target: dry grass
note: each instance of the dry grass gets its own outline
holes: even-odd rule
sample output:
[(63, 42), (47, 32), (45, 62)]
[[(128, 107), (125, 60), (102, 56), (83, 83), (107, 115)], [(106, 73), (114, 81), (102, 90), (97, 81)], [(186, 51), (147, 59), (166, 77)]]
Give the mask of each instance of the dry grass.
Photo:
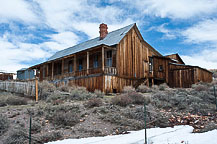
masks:
[(207, 85), (199, 84), (193, 84), (192, 87), (194, 90), (199, 91), (208, 91), (208, 86)]
[(65, 126), (73, 126), (78, 123), (79, 123), (80, 118), (79, 115), (71, 111), (65, 113), (63, 112), (59, 112), (55, 113), (53, 118), (52, 121), (53, 124), (64, 127)]
[(130, 86), (125, 86), (122, 91), (124, 93), (128, 93), (135, 92), (136, 91), (134, 87)]
[(4, 115), (0, 114), (0, 136), (4, 134), (8, 129), (9, 127), (9, 123), (10, 125), (8, 118), (7, 119), (6, 115)]
[(138, 92), (147, 93), (152, 92), (152, 91), (148, 86), (144, 85), (140, 85), (137, 89)]
[(102, 105), (102, 100), (98, 98), (95, 98), (91, 99), (86, 102), (85, 103), (84, 105), (89, 108), (98, 107)]
[(16, 127), (13, 129), (14, 130), (10, 132), (9, 135), (5, 141), (4, 144), (21, 144), (26, 143), (28, 139), (28, 135), (25, 129), (21, 127)]
[(114, 97), (114, 99), (113, 97), (111, 101), (112, 103), (113, 104), (125, 107), (126, 106), (132, 103), (132, 99), (127, 95), (129, 94), (122, 94), (117, 96)]
[(56, 87), (51, 83), (50, 83), (47, 81), (43, 81), (39, 83), (39, 98), (42, 100), (46, 100), (47, 98), (50, 94), (51, 93), (55, 91), (56, 91)]
[(101, 91), (96, 89), (94, 92), (94, 93), (97, 97), (98, 98), (102, 98), (106, 95)]

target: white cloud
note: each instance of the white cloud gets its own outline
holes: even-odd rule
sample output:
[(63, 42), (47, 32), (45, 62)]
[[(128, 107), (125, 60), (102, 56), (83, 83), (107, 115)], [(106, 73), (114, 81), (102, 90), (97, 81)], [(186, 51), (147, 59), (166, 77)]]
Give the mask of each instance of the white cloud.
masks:
[(16, 72), (16, 70), (17, 70), (24, 67), (28, 67), (31, 65), (23, 64), (22, 64), (23, 62), (27, 63), (31, 63), (31, 61), (36, 60), (43, 59), (50, 55), (47, 51), (43, 50), (39, 45), (29, 43), (25, 43), (17, 41), (13, 41), (13, 42), (8, 41), (7, 36), (2, 36), (4, 37), (0, 37), (0, 50), (2, 54), (0, 58), (0, 60), (1, 70), (5, 70), (9, 72)]
[(166, 29), (166, 25), (168, 25), (168, 23), (165, 23), (159, 26), (154, 26), (150, 27), (147, 31), (152, 31), (153, 30), (158, 32), (163, 33), (163, 35), (162, 39), (171, 39), (169, 40), (173, 39), (176, 39), (177, 37), (177, 35), (178, 31), (176, 30), (171, 30), (167, 28)]
[(38, 21), (37, 17), (33, 12), (31, 9), (31, 5), (30, 4), (23, 0), (0, 0), (0, 15), (1, 19), (0, 21), (16, 20), (20, 20), (26, 22), (36, 22)]
[(127, 3), (129, 7), (133, 7), (140, 10), (143, 14), (153, 15), (159, 17), (164, 18), (169, 17), (167, 18), (178, 19), (186, 19), (191, 18), (197, 16), (201, 17), (201, 15), (209, 15), (217, 12), (217, 1), (215, 0), (142, 0), (144, 1), (138, 0), (131, 1), (127, 0), (123, 0), (121, 1)]
[(79, 37), (72, 32), (68, 32), (70, 31), (66, 32), (62, 32), (57, 34), (49, 35), (49, 36), (51, 39), (51, 41), (40, 44), (42, 45), (46, 45), (49, 49), (54, 50), (61, 50), (74, 45), (78, 43), (79, 39)]
[(181, 56), (184, 61), (186, 64), (198, 66), (209, 69), (217, 69), (217, 48), (212, 48), (214, 49), (207, 49), (202, 51), (189, 56), (190, 55), (183, 55)]
[[(89, 38), (94, 38), (99, 36), (99, 27), (100, 23), (96, 23), (81, 21), (83, 22), (73, 23), (72, 25), (76, 30), (81, 31), (88, 35)], [(112, 23), (108, 24), (108, 32), (110, 32), (123, 27), (133, 23), (133, 20), (129, 19), (127, 19), (121, 23)]]
[(194, 26), (187, 28), (184, 32), (183, 30), (182, 34), (185, 38), (185, 41), (191, 43), (198, 43), (209, 42), (217, 44), (217, 19), (210, 19), (202, 21), (197, 24), (193, 25)]
[[(83, 32), (88, 34), (90, 37), (94, 37), (91, 29), (95, 29), (96, 24), (101, 22), (108, 23), (122, 23), (123, 20), (120, 19), (120, 17), (123, 13), (123, 9), (122, 11), (119, 7), (111, 6), (103, 6), (105, 7), (98, 6), (98, 2), (94, 3), (94, 2), (91, 3), (86, 0), (73, 1), (65, 0), (49, 0), (45, 1), (37, 0), (36, 1), (40, 6), (45, 19), (45, 23), (50, 27), (55, 29), (55, 30), (59, 32), (71, 30), (79, 30)], [(80, 27), (85, 27), (87, 28), (82, 28)]]

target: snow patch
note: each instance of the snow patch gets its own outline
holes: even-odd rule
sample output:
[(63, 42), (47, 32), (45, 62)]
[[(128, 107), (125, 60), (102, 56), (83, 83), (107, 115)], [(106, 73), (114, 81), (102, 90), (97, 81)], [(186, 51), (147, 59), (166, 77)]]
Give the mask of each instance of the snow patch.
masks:
[[(207, 144), (217, 144), (217, 130), (210, 131), (205, 133), (192, 133), (193, 129), (193, 127), (189, 126), (176, 126), (172, 128), (171, 127), (165, 128), (155, 128), (147, 129), (148, 144)], [(93, 137), (78, 139), (68, 139), (54, 142), (50, 142), (46, 144), (144, 144), (144, 130), (139, 130), (141, 131), (132, 131), (128, 134), (123, 135), (119, 135), (100, 137)]]

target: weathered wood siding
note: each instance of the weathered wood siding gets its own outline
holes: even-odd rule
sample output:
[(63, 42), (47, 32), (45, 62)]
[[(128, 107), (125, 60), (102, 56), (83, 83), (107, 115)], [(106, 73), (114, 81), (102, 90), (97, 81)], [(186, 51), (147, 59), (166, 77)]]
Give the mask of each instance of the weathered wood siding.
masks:
[(154, 52), (144, 43), (135, 27), (130, 30), (117, 46), (117, 75), (121, 77), (132, 78), (141, 78), (148, 77), (148, 73), (149, 67), (148, 69), (149, 56), (156, 55), (158, 55)]
[(169, 76), (169, 86), (172, 87), (185, 87), (183, 88), (191, 87), (191, 85), (196, 83), (199, 82), (212, 82), (212, 73), (207, 70), (197, 67), (193, 66), (181, 65), (176, 65), (170, 64), (169, 67), (170, 67)]
[[(163, 80), (167, 83), (168, 83), (169, 67), (169, 59), (167, 59), (159, 57), (153, 57), (153, 68), (154, 78), (157, 79)], [(162, 68), (162, 70), (160, 70), (160, 65)]]
[[(78, 78), (79, 79), (68, 80), (67, 82), (69, 86), (72, 85), (70, 86), (74, 85), (79, 86), (86, 87), (88, 91), (92, 91), (92, 92), (96, 89), (103, 91), (103, 76), (96, 76), (94, 77)], [(64, 82), (59, 82), (58, 85), (66, 84)]]
[(180, 64), (184, 64), (182, 60), (183, 59), (179, 59), (181, 58), (176, 54), (172, 54), (172, 55), (165, 56), (172, 59), (177, 60), (177, 62), (175, 63)]
[(169, 73), (169, 86), (172, 87), (181, 87), (186, 88), (191, 87), (191, 85), (195, 83), (194, 76), (195, 76), (194, 73), (194, 69), (179, 69), (181, 70), (175, 69), (177, 70), (171, 70)]
[(195, 76), (196, 74), (195, 79), (196, 77), (195, 82), (199, 82), (200, 81), (209, 83), (212, 82), (213, 76), (214, 75), (210, 72), (201, 68), (197, 67), (196, 69), (195, 67)]
[(13, 80), (13, 74), (2, 73), (1, 75), (0, 73), (0, 80), (4, 80), (2, 81), (9, 80)]
[(135, 79), (123, 78), (116, 76), (104, 75), (104, 79), (105, 83), (104, 81), (105, 90), (103, 90), (107, 93), (110, 93), (115, 91), (117, 92), (121, 92), (125, 86), (132, 86), (139, 80)]
[(35, 81), (24, 82), (8, 81), (4, 81), (0, 82), (0, 90), (10, 92), (21, 94), (28, 96), (35, 96)]

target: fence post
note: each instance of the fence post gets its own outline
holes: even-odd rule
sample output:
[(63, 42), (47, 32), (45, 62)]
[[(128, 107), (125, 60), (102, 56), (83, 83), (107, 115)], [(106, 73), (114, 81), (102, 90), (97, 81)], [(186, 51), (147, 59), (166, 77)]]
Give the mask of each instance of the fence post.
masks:
[(36, 102), (38, 102), (38, 79), (36, 77), (35, 82), (35, 90), (36, 98)]
[(214, 87), (214, 93), (216, 106), (216, 111), (217, 109), (217, 103), (216, 92), (215, 85)]
[(145, 129), (145, 144), (147, 144), (147, 137), (146, 124), (146, 114), (147, 116), (146, 111), (146, 104), (144, 102), (144, 115)]
[(30, 117), (29, 128), (29, 144), (31, 144), (31, 131), (32, 119), (31, 115), (30, 113)]

